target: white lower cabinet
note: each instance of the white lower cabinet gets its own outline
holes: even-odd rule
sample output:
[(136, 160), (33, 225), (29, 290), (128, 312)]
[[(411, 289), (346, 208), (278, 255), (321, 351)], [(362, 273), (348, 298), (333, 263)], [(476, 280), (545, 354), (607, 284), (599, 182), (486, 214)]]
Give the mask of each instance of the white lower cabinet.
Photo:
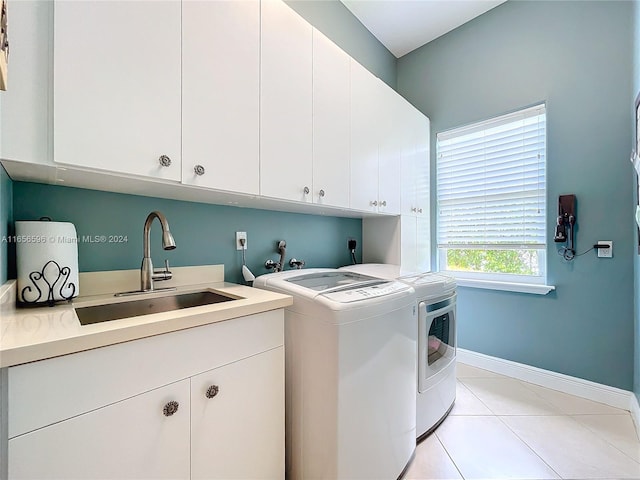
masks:
[(8, 433), (0, 445), (7, 449), (0, 457), (7, 460), (8, 479), (132, 479), (285, 479), (284, 431), (284, 381), (283, 310), (262, 313), (8, 368), (5, 387), (8, 394), (0, 416), (8, 418)]
[(191, 379), (191, 479), (269, 479), (284, 478), (284, 432), (282, 428), (284, 421), (284, 383), (282, 375), (282, 367), (284, 363), (284, 347), (270, 351), (199, 375)]
[[(189, 379), (181, 381), (11, 439), (8, 443), (8, 471), (11, 479), (189, 479)], [(170, 416), (164, 416), (163, 409), (170, 402), (178, 402), (178, 410)], [(46, 407), (46, 392), (43, 392), (43, 407)]]

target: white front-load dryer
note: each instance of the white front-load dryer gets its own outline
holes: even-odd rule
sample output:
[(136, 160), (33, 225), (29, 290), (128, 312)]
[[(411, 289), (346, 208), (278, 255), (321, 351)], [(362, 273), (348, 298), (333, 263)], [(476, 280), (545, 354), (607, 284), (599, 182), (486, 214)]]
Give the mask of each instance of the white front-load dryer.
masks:
[(416, 309), (413, 289), (405, 284), (334, 269), (305, 269), (268, 274), (256, 278), (253, 286), (291, 295), (294, 303), (285, 309), (286, 449), (287, 478), (295, 480), (310, 479), (342, 480), (353, 479), (380, 479), (389, 480), (399, 478), (410, 461), (415, 449), (415, 408), (417, 336), (415, 327)]
[(456, 396), (456, 315), (456, 283), (454, 278), (443, 274), (429, 272), (421, 273), (403, 271), (399, 266), (387, 264), (360, 264), (345, 266), (340, 269), (384, 279), (395, 279), (413, 287), (416, 293), (416, 303), (418, 311), (417, 324), (418, 338), (416, 408), (416, 433), (418, 442), (429, 435), (446, 417), (453, 406)]

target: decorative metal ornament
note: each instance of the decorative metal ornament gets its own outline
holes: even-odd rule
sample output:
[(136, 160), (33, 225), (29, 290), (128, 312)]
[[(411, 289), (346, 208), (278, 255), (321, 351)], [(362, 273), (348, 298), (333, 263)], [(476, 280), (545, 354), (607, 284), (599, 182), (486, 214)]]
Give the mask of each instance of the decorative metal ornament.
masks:
[[(29, 274), (29, 279), (32, 283), (33, 287), (28, 285), (22, 289), (21, 294), (22, 303), (28, 305), (33, 305), (45, 303), (50, 306), (54, 306), (56, 293), (65, 300), (70, 300), (74, 295), (76, 291), (76, 285), (68, 281), (72, 270), (68, 267), (62, 267), (53, 260), (49, 260), (43, 267), (41, 271), (34, 271)], [(42, 288), (44, 282), (48, 288), (48, 291)], [(37, 291), (37, 297), (33, 297)]]

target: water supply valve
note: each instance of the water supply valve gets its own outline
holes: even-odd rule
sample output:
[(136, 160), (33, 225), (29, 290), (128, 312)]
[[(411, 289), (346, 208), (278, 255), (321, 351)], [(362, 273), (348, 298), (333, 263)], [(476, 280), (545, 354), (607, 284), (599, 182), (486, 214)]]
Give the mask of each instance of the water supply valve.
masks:
[(304, 260), (297, 260), (296, 258), (292, 258), (289, 262), (289, 266), (292, 268), (298, 269), (302, 269), (302, 266), (303, 268), (305, 264)]

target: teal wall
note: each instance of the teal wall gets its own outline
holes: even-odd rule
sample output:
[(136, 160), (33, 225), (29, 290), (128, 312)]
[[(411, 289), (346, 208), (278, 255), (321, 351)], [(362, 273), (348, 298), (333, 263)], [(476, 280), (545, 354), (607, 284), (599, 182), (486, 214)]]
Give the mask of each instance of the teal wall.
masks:
[(14, 261), (14, 249), (15, 245), (8, 243), (7, 238), (13, 232), (12, 227), (13, 207), (13, 183), (2, 166), (0, 164), (0, 285), (4, 283), (7, 279), (15, 277), (14, 270), (15, 266)]
[(337, 0), (285, 0), (287, 4), (351, 56), (394, 89), (396, 88), (396, 57), (384, 47), (344, 5), (343, 3)]
[[(517, 1), (504, 4), (398, 60), (398, 91), (432, 119), (432, 176), (435, 180), (435, 134), (440, 131), (508, 112), (542, 101), (547, 101), (548, 135), (548, 282), (558, 289), (545, 296), (466, 288), (458, 289), (459, 347), (625, 389), (632, 390), (634, 372), (633, 267), (633, 199), (629, 157), (632, 134), (630, 115), (632, 91), (632, 2)], [(561, 259), (552, 240), (558, 194), (575, 193), (578, 203), (577, 251), (585, 251), (599, 240), (614, 240), (614, 259), (598, 259), (593, 251), (568, 263)]]
[(95, 271), (139, 268), (142, 259), (143, 225), (148, 214), (157, 209), (166, 215), (177, 245), (174, 251), (163, 251), (161, 247), (161, 228), (155, 220), (151, 232), (152, 257), (156, 267), (162, 267), (165, 258), (174, 266), (186, 266), (206, 264), (225, 264), (225, 281), (242, 283), (241, 268), (241, 252), (235, 249), (235, 231), (246, 231), (248, 236), (247, 264), (256, 276), (267, 272), (263, 264), (269, 258), (277, 260), (276, 242), (283, 239), (287, 242), (287, 261), (292, 257), (305, 260), (308, 267), (336, 267), (350, 263), (350, 253), (346, 245), (349, 238), (355, 238), (361, 246), (361, 220), (355, 219), (298, 214), (187, 202), (23, 182), (14, 182), (14, 220), (36, 220), (46, 215), (56, 221), (74, 222), (79, 237), (121, 235), (129, 237), (126, 243), (91, 243), (79, 241), (79, 271)]

